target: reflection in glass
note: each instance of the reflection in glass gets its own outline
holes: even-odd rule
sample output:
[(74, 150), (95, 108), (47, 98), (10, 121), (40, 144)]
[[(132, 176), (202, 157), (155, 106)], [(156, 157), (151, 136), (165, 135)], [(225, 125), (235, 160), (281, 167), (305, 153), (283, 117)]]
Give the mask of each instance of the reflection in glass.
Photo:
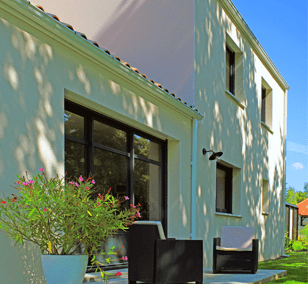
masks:
[(157, 161), (161, 161), (161, 145), (158, 144), (150, 140), (137, 135), (134, 135), (134, 152), (137, 156), (138, 155)]
[(65, 140), (65, 172), (67, 172), (67, 178), (75, 179), (82, 175), (84, 176), (85, 172), (84, 153), (84, 145), (74, 142), (67, 140)]
[(135, 159), (134, 180), (134, 184), (135, 204), (141, 203), (141, 210), (140, 212), (141, 216), (140, 220), (146, 220), (161, 221), (161, 170), (159, 166), (146, 162)]
[(96, 189), (95, 194), (99, 194), (103, 195), (108, 192), (109, 188), (111, 188), (110, 192), (115, 196), (124, 197), (126, 194), (126, 180), (127, 166), (126, 157), (121, 155), (116, 154), (111, 152), (96, 148), (94, 148), (94, 176)]
[(94, 142), (102, 144), (119, 150), (126, 151), (126, 132), (107, 125), (100, 122), (94, 120)]
[(73, 113), (66, 110), (65, 111), (64, 117), (65, 127), (65, 134), (76, 138), (83, 139), (84, 139), (84, 117), (78, 115)]

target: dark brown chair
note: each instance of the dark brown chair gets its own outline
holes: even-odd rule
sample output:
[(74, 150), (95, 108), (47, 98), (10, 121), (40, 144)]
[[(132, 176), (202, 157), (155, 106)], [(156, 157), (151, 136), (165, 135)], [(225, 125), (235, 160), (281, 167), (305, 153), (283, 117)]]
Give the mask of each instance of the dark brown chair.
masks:
[(258, 269), (258, 240), (254, 238), (254, 228), (252, 227), (223, 226), (221, 229), (221, 238), (213, 238), (213, 273), (250, 273), (255, 274)]
[(149, 283), (177, 283), (194, 282), (201, 284), (203, 279), (203, 244), (202, 240), (186, 240), (166, 239), (162, 227), (161, 222), (147, 221), (137, 221), (129, 228), (128, 259), (128, 276), (129, 284), (134, 284), (138, 281)]

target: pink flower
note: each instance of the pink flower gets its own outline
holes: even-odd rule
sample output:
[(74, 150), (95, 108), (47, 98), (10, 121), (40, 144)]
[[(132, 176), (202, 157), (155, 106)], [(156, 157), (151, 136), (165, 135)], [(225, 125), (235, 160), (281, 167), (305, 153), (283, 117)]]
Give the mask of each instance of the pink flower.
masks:
[(39, 171), (43, 172), (45, 170), (42, 168), (40, 168)]
[(8, 202), (4, 201), (1, 201), (2, 204), (6, 204)]
[(101, 204), (99, 201), (98, 203), (99, 207)]
[(136, 214), (137, 216), (137, 217), (141, 218), (140, 212), (138, 210)]
[(35, 181), (31, 180), (27, 183), (29, 184), (33, 184), (34, 182)]
[(119, 271), (116, 273), (115, 272), (115, 276), (119, 276), (123, 274)]
[(71, 181), (69, 183), (72, 185), (76, 184), (75, 183)]
[(88, 190), (89, 190), (89, 187), (84, 187)]
[(78, 187), (79, 186), (78, 183), (75, 183), (75, 186)]
[(123, 256), (122, 259), (123, 260), (127, 260), (127, 256)]
[(129, 200), (129, 197), (127, 196), (124, 197), (126, 198), (124, 199)]
[(79, 178), (79, 179), (82, 183), (83, 179), (82, 174)]
[(98, 196), (101, 197), (101, 194), (99, 192)]
[(141, 207), (141, 204), (139, 202), (137, 206), (140, 207)]
[(22, 185), (27, 186), (28, 184), (28, 182), (22, 182)]
[(17, 180), (17, 184), (20, 184), (19, 180), (18, 182)]
[(130, 207), (135, 208), (137, 207), (132, 204), (130, 204)]
[(91, 183), (94, 184), (95, 184), (95, 180), (92, 180)]
[(47, 210), (47, 208), (43, 208), (45, 209), (42, 211), (46, 212)]

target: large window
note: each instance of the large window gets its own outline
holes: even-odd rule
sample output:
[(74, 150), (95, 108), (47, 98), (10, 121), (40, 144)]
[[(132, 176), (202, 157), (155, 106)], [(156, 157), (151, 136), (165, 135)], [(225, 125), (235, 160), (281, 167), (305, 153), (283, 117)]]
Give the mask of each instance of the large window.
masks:
[(216, 212), (228, 213), (232, 214), (232, 168), (227, 167), (217, 163), (216, 176)]
[(129, 204), (141, 204), (141, 220), (148, 220), (161, 221), (165, 225), (165, 218), (166, 214), (165, 209), (165, 162), (166, 142), (153, 137), (91, 111), (65, 100), (65, 169), (68, 177), (76, 178), (82, 175), (93, 175), (96, 182), (95, 195), (106, 193), (111, 187), (111, 193), (115, 195), (124, 196), (131, 198), (123, 206), (129, 206)]

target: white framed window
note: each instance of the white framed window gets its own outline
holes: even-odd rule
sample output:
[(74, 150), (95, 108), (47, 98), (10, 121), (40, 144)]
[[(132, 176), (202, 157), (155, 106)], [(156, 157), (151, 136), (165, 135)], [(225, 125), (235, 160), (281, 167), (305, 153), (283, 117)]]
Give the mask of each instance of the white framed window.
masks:
[(231, 38), (227, 33), (226, 37), (225, 50), (225, 56), (226, 84), (226, 93), (235, 96), (241, 103), (243, 100), (243, 61), (242, 52), (235, 42)]
[(272, 129), (272, 89), (266, 81), (262, 78), (261, 87), (261, 122), (267, 126), (268, 128)]

